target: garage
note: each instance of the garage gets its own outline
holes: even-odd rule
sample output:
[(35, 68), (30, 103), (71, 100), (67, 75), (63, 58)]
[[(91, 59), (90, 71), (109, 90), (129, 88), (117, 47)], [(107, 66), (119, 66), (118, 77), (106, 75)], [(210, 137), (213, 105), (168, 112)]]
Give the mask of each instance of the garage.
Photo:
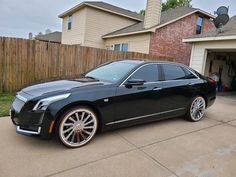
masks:
[(218, 82), (217, 88), (218, 92), (236, 91), (236, 79), (235, 75), (236, 71), (236, 51), (232, 51), (208, 50), (207, 53), (206, 63), (205, 66), (204, 75), (210, 77)]
[(230, 21), (220, 30), (214, 29), (206, 33), (189, 38), (183, 40), (183, 42), (192, 44), (192, 50), (190, 62), (190, 67), (196, 70), (200, 73), (213, 79), (217, 81), (217, 91), (221, 93), (230, 92), (236, 92), (236, 15), (230, 19)]

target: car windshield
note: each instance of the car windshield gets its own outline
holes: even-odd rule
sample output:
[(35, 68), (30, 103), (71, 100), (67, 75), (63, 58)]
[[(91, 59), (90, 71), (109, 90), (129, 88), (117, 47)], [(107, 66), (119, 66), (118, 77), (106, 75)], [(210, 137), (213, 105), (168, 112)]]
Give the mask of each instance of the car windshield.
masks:
[(91, 71), (86, 74), (85, 77), (88, 77), (100, 80), (102, 80), (110, 82), (115, 83), (121, 79), (130, 71), (136, 66), (134, 63), (123, 62), (119, 61), (121, 62), (114, 62), (106, 64)]

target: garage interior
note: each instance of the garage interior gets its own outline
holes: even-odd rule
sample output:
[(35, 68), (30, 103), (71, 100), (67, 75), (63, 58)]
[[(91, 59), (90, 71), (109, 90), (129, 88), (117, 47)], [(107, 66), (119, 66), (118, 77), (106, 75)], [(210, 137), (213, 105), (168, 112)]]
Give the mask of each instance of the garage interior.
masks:
[(207, 53), (207, 57), (206, 62), (204, 75), (209, 77), (213, 79), (217, 82), (217, 90), (219, 93), (232, 92), (230, 93), (235, 92), (236, 94), (236, 50), (208, 50)]

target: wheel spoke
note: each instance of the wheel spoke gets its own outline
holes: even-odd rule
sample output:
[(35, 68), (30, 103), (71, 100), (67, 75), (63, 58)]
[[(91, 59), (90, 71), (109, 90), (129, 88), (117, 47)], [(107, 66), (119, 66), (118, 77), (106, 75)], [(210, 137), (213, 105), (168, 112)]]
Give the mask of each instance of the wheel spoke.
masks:
[(76, 134), (77, 143), (80, 143), (80, 135), (78, 131)]
[(84, 127), (85, 130), (89, 129), (93, 129), (95, 127), (93, 126), (87, 126), (89, 127)]
[(75, 141), (75, 132), (73, 132), (73, 135), (71, 141), (73, 144)]
[(86, 136), (84, 135), (82, 131), (80, 133), (81, 137), (82, 135), (83, 140), (86, 140)]
[(64, 134), (72, 130), (74, 128), (72, 127), (68, 128), (67, 130), (63, 131)]
[(80, 118), (78, 112), (75, 113), (75, 114), (77, 121), (80, 121)]
[(83, 112), (81, 116), (81, 121), (83, 121), (85, 114), (85, 112)]
[(91, 117), (90, 113), (85, 119), (83, 122), (86, 123), (86, 121)]
[(84, 126), (88, 125), (94, 122), (94, 120), (92, 120), (84, 124)]
[(68, 119), (74, 123), (77, 122), (71, 117)]
[(83, 131), (83, 132), (89, 135), (93, 134), (92, 133), (88, 131), (84, 130)]
[(69, 126), (73, 126), (75, 124), (71, 123), (66, 123), (63, 125), (64, 127)]
[(67, 141), (68, 140), (70, 136), (75, 132), (73, 131), (71, 131), (66, 137)]

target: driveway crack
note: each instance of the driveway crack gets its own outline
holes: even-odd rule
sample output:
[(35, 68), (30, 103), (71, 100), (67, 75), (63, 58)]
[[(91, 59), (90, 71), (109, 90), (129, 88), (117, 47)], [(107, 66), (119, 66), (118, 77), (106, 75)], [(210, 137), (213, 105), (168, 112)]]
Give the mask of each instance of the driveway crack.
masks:
[(131, 145), (132, 145), (142, 154), (153, 162), (155, 163), (153, 164), (155, 164), (160, 167), (160, 166), (167, 170), (167, 171), (171, 173), (171, 175), (175, 175), (175, 177), (179, 177), (176, 173), (157, 160), (151, 156), (143, 150), (142, 151), (142, 147), (139, 147), (135, 145), (135, 144), (131, 142), (126, 138), (119, 133), (117, 133), (120, 137), (124, 139), (125, 141)]

